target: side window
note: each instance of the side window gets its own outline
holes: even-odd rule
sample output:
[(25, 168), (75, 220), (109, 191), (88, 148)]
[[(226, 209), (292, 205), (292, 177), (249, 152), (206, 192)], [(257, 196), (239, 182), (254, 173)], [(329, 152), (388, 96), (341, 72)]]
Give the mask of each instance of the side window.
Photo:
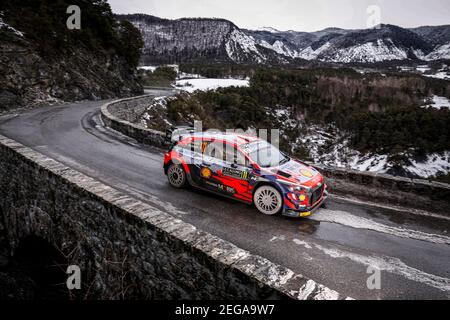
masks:
[(225, 151), (225, 158), (228, 163), (232, 163), (236, 165), (247, 167), (249, 166), (249, 162), (248, 160), (243, 153), (234, 147), (227, 145), (227, 147)]
[(205, 156), (207, 156), (215, 158), (219, 160), (224, 161), (225, 160), (224, 155), (224, 146), (223, 142), (219, 141), (215, 141), (207, 145), (204, 152)]
[(186, 145), (182, 146), (182, 148), (197, 153), (201, 154), (205, 154), (207, 147), (210, 143), (210, 141), (203, 141), (199, 140), (190, 143)]
[(241, 166), (247, 167), (247, 169), (250, 165), (250, 163), (248, 159), (241, 151), (237, 151), (237, 164)]

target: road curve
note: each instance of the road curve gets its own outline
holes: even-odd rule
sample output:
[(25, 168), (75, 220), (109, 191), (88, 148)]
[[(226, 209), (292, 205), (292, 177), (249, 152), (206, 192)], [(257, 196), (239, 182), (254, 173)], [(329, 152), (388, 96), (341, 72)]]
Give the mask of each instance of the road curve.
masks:
[[(326, 206), (309, 219), (296, 219), (262, 216), (252, 207), (196, 190), (174, 190), (168, 184), (162, 170), (163, 150), (140, 145), (133, 140), (104, 127), (99, 116), (100, 107), (105, 101), (89, 102), (44, 107), (0, 117), (0, 133), (141, 200), (149, 203), (197, 227), (231, 242), (242, 248), (285, 266), (345, 295), (358, 299), (450, 299), (450, 220), (415, 215), (405, 211), (383, 208), (340, 198), (331, 198)], [(381, 271), (381, 289), (370, 290), (367, 285), (369, 266), (377, 268)], [(168, 92), (152, 91), (155, 96), (166, 95)]]

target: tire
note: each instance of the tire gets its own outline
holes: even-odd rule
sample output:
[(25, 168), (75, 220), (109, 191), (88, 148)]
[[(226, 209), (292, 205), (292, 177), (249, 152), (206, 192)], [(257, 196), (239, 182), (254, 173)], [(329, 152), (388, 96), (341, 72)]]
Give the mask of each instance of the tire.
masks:
[(269, 185), (265, 185), (258, 188), (255, 192), (253, 196), (253, 202), (258, 211), (266, 215), (275, 215), (280, 213), (282, 209), (283, 205), (283, 199), (279, 191), (275, 188)]
[(173, 164), (171, 164), (167, 170), (167, 174), (168, 180), (171, 186), (178, 189), (184, 188), (187, 184), (186, 173), (184, 169), (181, 165)]

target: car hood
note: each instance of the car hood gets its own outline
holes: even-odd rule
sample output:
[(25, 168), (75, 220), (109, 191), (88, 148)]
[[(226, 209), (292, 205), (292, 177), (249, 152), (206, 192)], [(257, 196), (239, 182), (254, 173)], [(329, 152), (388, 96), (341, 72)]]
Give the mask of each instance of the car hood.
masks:
[(278, 167), (272, 169), (272, 173), (273, 172), (282, 177), (307, 187), (313, 187), (318, 183), (323, 181), (321, 174), (315, 169), (307, 165), (295, 160), (292, 160)]

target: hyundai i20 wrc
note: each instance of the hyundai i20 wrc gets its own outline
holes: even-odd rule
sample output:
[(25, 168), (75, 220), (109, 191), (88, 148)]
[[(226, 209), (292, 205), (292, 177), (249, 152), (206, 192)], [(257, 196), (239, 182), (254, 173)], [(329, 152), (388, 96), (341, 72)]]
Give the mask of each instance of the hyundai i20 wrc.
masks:
[(178, 142), (173, 143), (164, 158), (164, 171), (168, 178), (170, 185), (176, 188), (182, 188), (189, 185), (249, 204), (253, 204), (262, 213), (268, 215), (281, 214), (292, 217), (305, 217), (309, 216), (322, 205), (327, 196), (327, 187), (321, 174), (315, 169), (301, 162), (287, 156), (265, 140), (242, 134), (216, 133), (191, 133), (185, 136), (180, 136)]

